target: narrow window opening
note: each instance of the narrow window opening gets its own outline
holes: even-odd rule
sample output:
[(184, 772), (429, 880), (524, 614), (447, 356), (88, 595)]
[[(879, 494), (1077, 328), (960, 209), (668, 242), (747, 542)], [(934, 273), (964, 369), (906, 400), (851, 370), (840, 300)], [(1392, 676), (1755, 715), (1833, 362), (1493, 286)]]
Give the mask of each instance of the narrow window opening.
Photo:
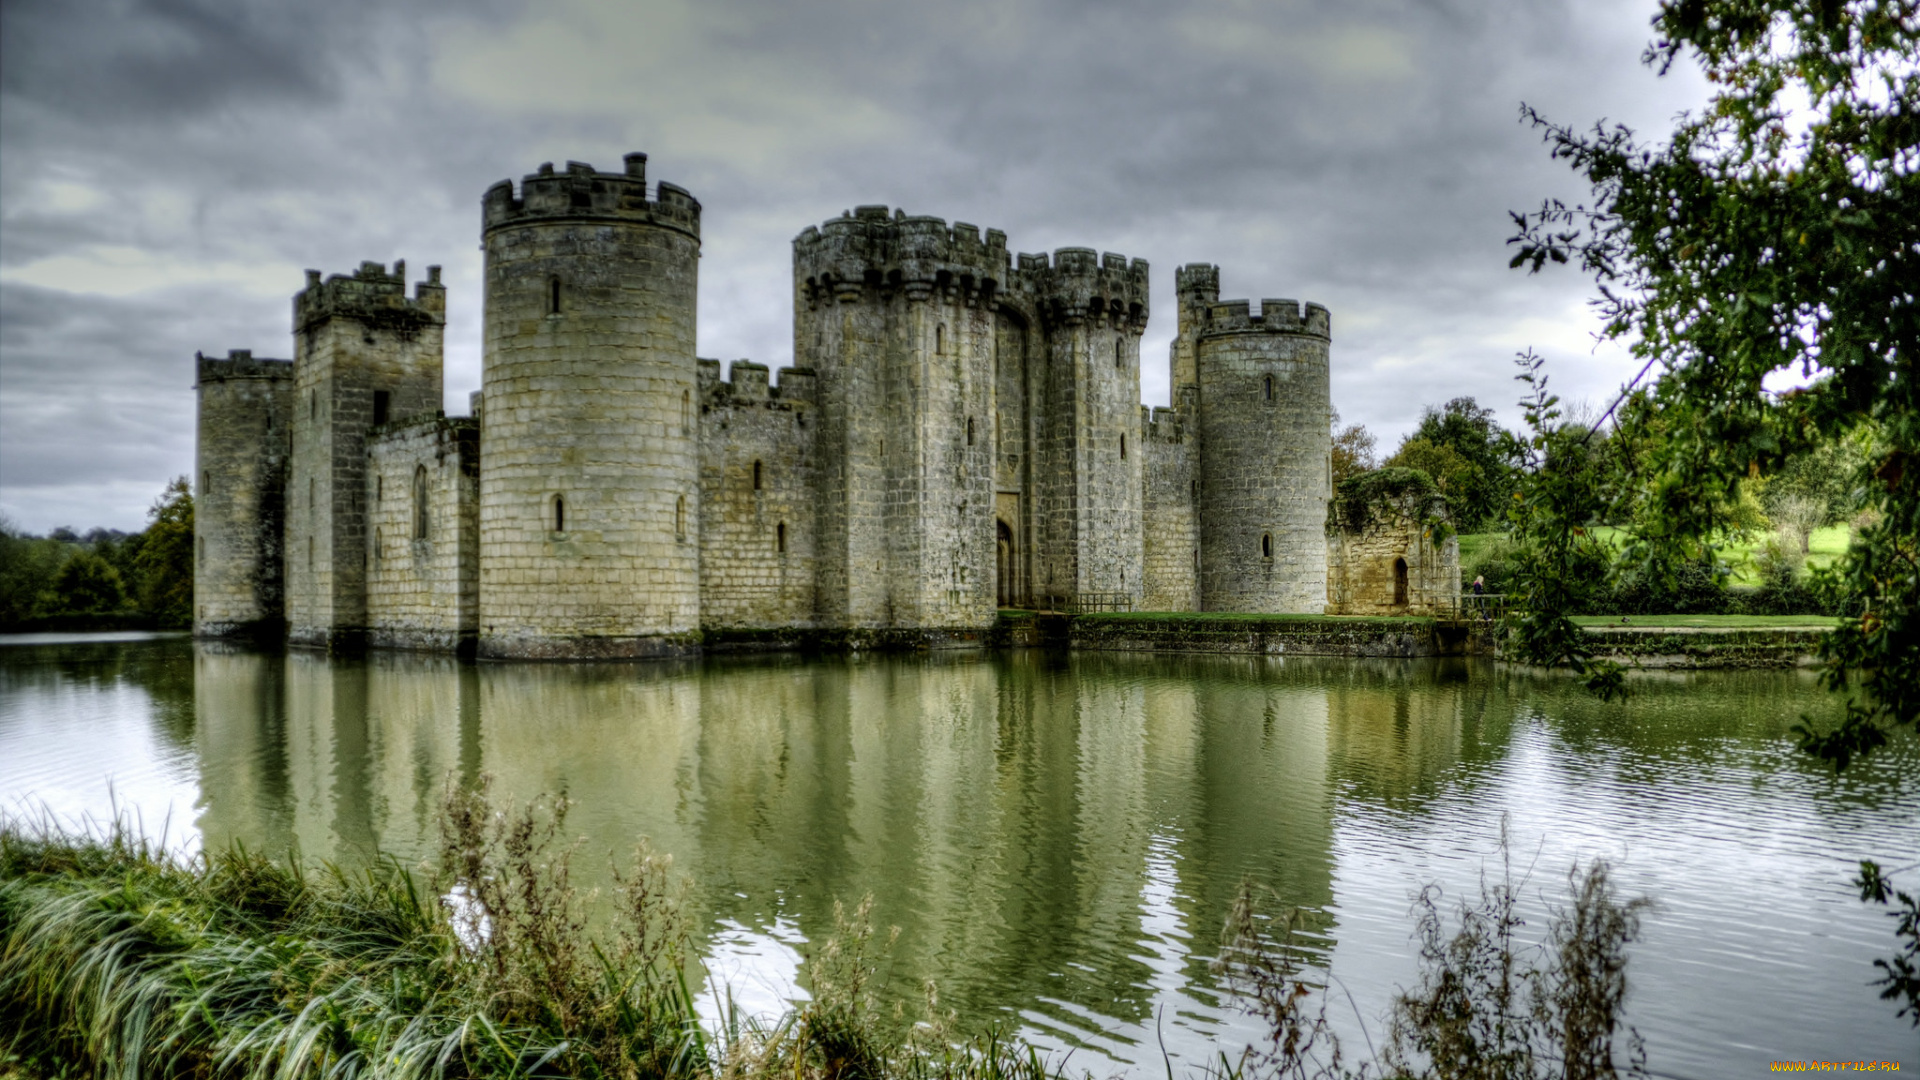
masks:
[(385, 390), (375, 390), (373, 400), (373, 424), (377, 426), (387, 423), (389, 419), (390, 403), (391, 399), (390, 392)]
[(1200, 553), (1196, 547), (1192, 552), (1193, 567), (1196, 573), (1200, 570)]
[(684, 540), (686, 533), (686, 500), (684, 495), (677, 498), (675, 518), (675, 531), (677, 539)]
[(761, 461), (755, 460), (752, 464), (752, 487), (755, 492), (763, 490), (763, 467)]
[(1265, 400), (1272, 401), (1274, 396), (1274, 381), (1272, 375), (1267, 375), (1264, 381)]
[(683, 390), (681, 404), (681, 424), (684, 434), (690, 433), (692, 424), (692, 415), (690, 395), (690, 391)]
[(315, 509), (316, 501), (316, 482), (315, 478), (310, 477), (308, 489), (308, 506), (309, 510)]
[(203, 498), (211, 492), (210, 476), (210, 471), (203, 469), (201, 480), (200, 494)]
[(1198, 489), (1198, 484), (1197, 479), (1190, 480), (1190, 498), (1197, 499)]
[(1124, 369), (1125, 365), (1124, 344), (1124, 339), (1116, 338), (1114, 348), (1114, 361), (1116, 369)]
[(315, 550), (313, 537), (309, 536), (307, 547), (307, 569), (311, 572), (315, 566)]
[(969, 416), (966, 423), (966, 444), (971, 447), (975, 442), (975, 419)]
[(1394, 565), (1394, 598), (1393, 602), (1396, 607), (1403, 607), (1407, 605), (1409, 588), (1408, 571), (1408, 566), (1405, 558), (1396, 558)]
[(936, 354), (945, 354), (946, 350), (946, 329), (944, 323), (936, 325), (935, 346)]
[(1263, 534), (1261, 542), (1262, 557), (1268, 559), (1272, 559), (1272, 539), (1270, 534)]
[(1126, 437), (1123, 433), (1119, 438), (1119, 455), (1122, 460), (1126, 459), (1127, 455)]
[(376, 502), (382, 501), (384, 497), (384, 476), (376, 476)]
[(413, 538), (420, 540), (427, 539), (429, 530), (428, 480), (425, 465), (416, 466), (413, 485)]
[(778, 553), (784, 554), (787, 549), (787, 534), (785, 522), (781, 522), (776, 525), (776, 549)]
[(548, 285), (548, 314), (557, 315), (561, 313), (561, 284), (559, 278), (555, 276), (550, 278)]
[(557, 533), (566, 531), (566, 503), (563, 495), (556, 494), (553, 498), (553, 530)]

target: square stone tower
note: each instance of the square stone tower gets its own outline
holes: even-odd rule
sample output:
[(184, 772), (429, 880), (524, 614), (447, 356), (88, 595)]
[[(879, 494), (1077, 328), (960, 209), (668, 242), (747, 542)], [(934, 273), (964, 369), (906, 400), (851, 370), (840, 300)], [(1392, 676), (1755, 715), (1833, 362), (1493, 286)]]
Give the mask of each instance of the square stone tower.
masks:
[(439, 410), (442, 402), (445, 294), (436, 265), (408, 298), (404, 262), (396, 262), (391, 275), (381, 263), (366, 262), (351, 276), (335, 275), (323, 281), (319, 271), (309, 269), (307, 287), (295, 296), (291, 466), (288, 473), (285, 544), (288, 634), (293, 644), (348, 649), (363, 646), (366, 628), (367, 508), (367, 440), (371, 428), (402, 417)]

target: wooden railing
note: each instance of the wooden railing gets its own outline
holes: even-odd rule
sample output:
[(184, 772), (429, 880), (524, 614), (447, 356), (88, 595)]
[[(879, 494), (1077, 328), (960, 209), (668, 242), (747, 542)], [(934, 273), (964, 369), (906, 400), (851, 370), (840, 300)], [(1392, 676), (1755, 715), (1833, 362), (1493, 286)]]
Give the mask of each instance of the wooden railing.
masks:
[(1475, 594), (1470, 592), (1462, 592), (1456, 610), (1456, 616), (1459, 620), (1479, 623), (1498, 624), (1505, 614), (1507, 598), (1506, 594), (1494, 593)]

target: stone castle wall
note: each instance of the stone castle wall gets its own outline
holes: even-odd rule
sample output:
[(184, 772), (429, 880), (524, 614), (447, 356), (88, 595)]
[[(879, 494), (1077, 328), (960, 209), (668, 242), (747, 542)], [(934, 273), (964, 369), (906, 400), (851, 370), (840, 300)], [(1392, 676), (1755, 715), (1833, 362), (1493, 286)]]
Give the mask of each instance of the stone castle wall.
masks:
[(1143, 586), (1139, 608), (1148, 611), (1199, 611), (1199, 526), (1197, 510), (1198, 472), (1197, 433), (1190, 431), (1193, 391), (1190, 387), (1180, 392), (1182, 408), (1143, 409), (1140, 440), (1144, 452), (1143, 473), (1144, 538), (1143, 549)]
[(663, 183), (649, 199), (643, 154), (628, 155), (624, 174), (604, 174), (576, 161), (559, 174), (549, 165), (523, 179), (518, 197), (507, 180), (488, 189), (482, 206), (486, 288), (483, 351), (484, 438), (481, 481), (480, 654), (493, 657), (644, 656), (688, 649), (699, 629), (699, 472), (694, 349), (700, 206), (685, 190)]
[(294, 297), (294, 388), (290, 466), (286, 516), (286, 602), (290, 641), (310, 645), (350, 645), (363, 638), (366, 626), (366, 452), (368, 432), (378, 423), (441, 408), (445, 291), (436, 265), (408, 298), (403, 262), (390, 275), (382, 264), (367, 262), (351, 276), (336, 275), (323, 281), (318, 271), (308, 271), (308, 287)]
[(280, 630), (285, 618), (282, 542), (293, 374), (291, 361), (253, 358), (249, 351), (235, 350), (225, 358), (196, 357), (197, 420), (195, 482), (195, 634), (207, 637), (250, 636)]
[(366, 504), (368, 508), (367, 635), (369, 644), (382, 647), (454, 651), (471, 651), (478, 628), (479, 566), (478, 539), (479, 423), (471, 418), (447, 418), (435, 412), (376, 429), (368, 441)]
[(718, 361), (702, 359), (701, 364), (700, 417), (701, 440), (700, 607), (703, 630), (815, 627), (815, 506), (817, 483), (813, 446), (815, 379), (810, 371), (782, 369), (778, 386), (769, 386), (767, 367), (743, 361), (733, 362), (730, 381), (721, 381)]

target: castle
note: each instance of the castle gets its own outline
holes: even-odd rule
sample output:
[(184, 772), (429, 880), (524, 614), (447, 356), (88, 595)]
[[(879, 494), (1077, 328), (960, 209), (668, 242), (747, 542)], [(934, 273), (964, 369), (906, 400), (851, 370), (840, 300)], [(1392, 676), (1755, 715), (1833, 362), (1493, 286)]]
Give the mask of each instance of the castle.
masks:
[[(634, 153), (619, 174), (576, 163), (493, 185), (482, 200), (485, 271), (483, 383), (466, 418), (442, 414), (445, 293), (435, 266), (408, 296), (404, 264), (364, 263), (352, 276), (309, 274), (293, 305), (293, 360), (197, 357), (196, 632), (204, 636), (281, 634), (296, 645), (470, 650), (489, 658), (647, 657), (803, 633), (837, 634), (854, 643), (934, 646), (980, 641), (1001, 607), (1069, 606), (1172, 611), (1322, 612), (1354, 591), (1329, 577), (1329, 312), (1291, 300), (1219, 301), (1218, 268), (1194, 263), (1177, 271), (1172, 409), (1140, 406), (1140, 342), (1150, 312), (1146, 262), (1080, 248), (1013, 256), (1003, 232), (865, 205), (794, 239), (794, 364), (771, 382), (766, 366), (736, 360), (728, 374), (694, 352), (701, 204), (679, 186), (646, 182), (647, 155)], [(1446, 553), (1414, 535), (1397, 559), (1390, 612), (1449, 604)]]

